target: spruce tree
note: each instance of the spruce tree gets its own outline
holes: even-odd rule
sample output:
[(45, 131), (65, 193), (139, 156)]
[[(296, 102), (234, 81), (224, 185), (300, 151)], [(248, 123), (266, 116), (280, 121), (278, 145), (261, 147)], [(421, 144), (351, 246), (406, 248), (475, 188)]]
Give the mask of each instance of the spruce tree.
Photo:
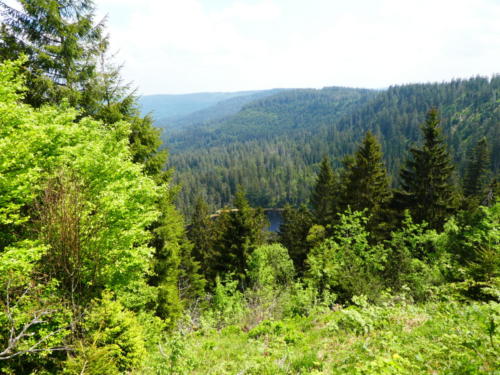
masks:
[(224, 209), (216, 222), (216, 237), (218, 237), (215, 245), (220, 255), (216, 261), (215, 267), (219, 274), (228, 273), (233, 273), (239, 280), (242, 286), (245, 278), (245, 272), (247, 268), (247, 262), (252, 251), (258, 246), (263, 244), (265, 239), (264, 229), (268, 225), (267, 220), (262, 209), (254, 209), (250, 205), (243, 190), (239, 188), (235, 195), (234, 202), (234, 209)]
[(455, 210), (454, 193), (455, 188), (452, 180), (453, 166), (439, 126), (440, 121), (437, 109), (431, 109), (427, 114), (425, 123), (421, 127), (424, 139), (423, 145), (419, 148), (415, 147), (410, 148), (411, 157), (406, 161), (406, 165), (400, 173), (402, 190), (397, 193), (396, 202), (400, 209), (408, 208), (417, 223), (424, 221), (428, 222), (431, 228), (440, 229), (447, 218)]
[(345, 167), (348, 169), (346, 175), (347, 178), (343, 200), (343, 206), (349, 205), (353, 211), (361, 211), (366, 209), (371, 213), (385, 206), (391, 197), (391, 192), (387, 172), (383, 160), (383, 155), (381, 150), (381, 146), (377, 139), (369, 130), (354, 156), (354, 163)]
[(156, 308), (156, 314), (172, 326), (181, 315), (186, 304), (203, 292), (205, 281), (201, 275), (199, 263), (192, 257), (192, 245), (187, 239), (183, 217), (175, 208), (171, 200), (172, 196), (163, 194), (159, 203), (161, 217), (154, 225), (154, 237), (152, 245), (156, 250), (153, 262), (153, 272), (148, 283), (156, 288), (157, 293)]
[(294, 263), (295, 269), (301, 275), (305, 269), (305, 262), (309, 249), (307, 238), (309, 231), (313, 224), (313, 218), (306, 206), (303, 205), (297, 209), (287, 204), (284, 209), (283, 214), (283, 222), (280, 227), (279, 234), (279, 240), (287, 249), (291, 258)]
[(346, 162), (344, 165), (341, 200), (340, 207), (344, 210), (349, 207), (353, 211), (361, 211), (366, 210), (369, 217), (367, 228), (372, 233), (383, 231), (383, 226), (388, 224), (388, 204), (392, 196), (389, 179), (383, 160), (383, 155), (381, 150), (381, 146), (376, 137), (369, 130), (358, 149), (354, 155), (351, 162)]
[(334, 214), (336, 198), (336, 181), (335, 174), (331, 166), (330, 159), (325, 155), (321, 163), (315, 186), (312, 192), (310, 202), (311, 203), (313, 216), (316, 223), (325, 226), (330, 225), (334, 220)]
[(97, 57), (107, 45), (107, 41), (103, 34), (104, 23), (95, 23), (94, 16), (95, 9), (93, 0), (19, 0), (20, 10), (10, 6), (0, 0), (0, 13), (3, 19), (0, 35), (0, 60), (16, 59), (23, 54), (27, 56), (26, 68), (28, 89), (25, 99), (27, 103), (36, 107), (46, 103), (59, 104), (62, 99), (67, 99), (72, 106), (81, 108), (82, 92), (92, 89), (96, 70)]
[(215, 280), (216, 274), (214, 270), (215, 254), (215, 250), (214, 246), (216, 237), (214, 221), (211, 217), (208, 205), (200, 195), (195, 204), (194, 210), (187, 233), (189, 239), (193, 245), (193, 251), (192, 253), (196, 260), (201, 264), (203, 272), (207, 281), (214, 282)]
[(490, 153), (487, 140), (484, 136), (483, 138), (479, 140), (472, 153), (468, 161), (464, 182), (464, 193), (465, 197), (480, 200), (484, 194), (489, 181), (490, 168), (491, 162), (490, 157)]

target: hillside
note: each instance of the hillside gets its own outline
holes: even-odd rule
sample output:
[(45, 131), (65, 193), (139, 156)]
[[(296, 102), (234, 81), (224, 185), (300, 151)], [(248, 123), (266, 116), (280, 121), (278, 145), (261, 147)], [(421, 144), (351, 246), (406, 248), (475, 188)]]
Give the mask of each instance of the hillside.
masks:
[(219, 331), (202, 326), (184, 335), (172, 338), (165, 346), (170, 349), (167, 356), (156, 359), (177, 373), (202, 374), (396, 374), (481, 374), (494, 373), (498, 366), (495, 337), (488, 333), (488, 327), (499, 313), (499, 303), (486, 304), (430, 303), (425, 305), (390, 305), (383, 308), (372, 306), (340, 308), (335, 311), (320, 310), (307, 317), (295, 317), (277, 321), (265, 320), (254, 326), (246, 326), (241, 323), (227, 326)]
[(152, 114), (156, 126), (161, 127), (178, 127), (204, 121), (211, 119), (218, 119), (222, 116), (226, 116), (238, 112), (243, 105), (258, 98), (267, 96), (280, 91), (278, 88), (274, 90), (248, 91), (232, 92), (224, 93), (220, 92), (208, 93), (198, 93), (174, 95), (146, 95), (139, 98), (138, 102), (142, 115)]
[(283, 89), (275, 89), (271, 90), (266, 90), (255, 92), (246, 93), (242, 95), (223, 100), (206, 108), (193, 112), (184, 116), (173, 118), (162, 118), (156, 121), (155, 125), (162, 128), (166, 129), (164, 134), (167, 135), (172, 131), (174, 131), (194, 125), (202, 125), (217, 121), (238, 113), (245, 105), (257, 100), (270, 96), (283, 91)]
[(492, 169), (497, 172), (500, 168), (500, 87), (500, 77), (486, 78), (477, 77), (443, 83), (395, 86), (383, 91), (337, 88), (327, 88), (320, 90), (293, 90), (276, 94), (247, 104), (237, 113), (217, 121), (192, 125), (174, 134), (166, 134), (166, 144), (171, 152), (171, 164), (177, 171), (177, 180), (184, 188), (180, 195), (179, 205), (185, 212), (199, 192), (213, 205), (219, 207), (228, 204), (238, 184), (245, 187), (253, 204), (265, 206), (282, 205), (286, 202), (297, 203), (306, 201), (321, 157), (327, 153), (338, 167), (343, 156), (351, 152), (366, 130), (371, 130), (379, 137), (383, 147), (387, 166), (393, 177), (394, 186), (398, 183), (398, 172), (409, 144), (418, 141), (419, 128), (429, 107), (437, 107), (441, 112), (443, 129), (458, 172), (462, 173), (467, 153), (480, 137), (485, 136), (489, 139), (492, 152)]

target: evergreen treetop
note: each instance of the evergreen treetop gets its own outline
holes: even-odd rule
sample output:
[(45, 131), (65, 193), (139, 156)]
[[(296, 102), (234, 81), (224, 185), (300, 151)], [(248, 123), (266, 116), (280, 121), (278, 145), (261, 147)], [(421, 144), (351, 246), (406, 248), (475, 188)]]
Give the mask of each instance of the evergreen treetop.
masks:
[(454, 196), (454, 188), (452, 179), (453, 167), (439, 125), (440, 121), (437, 109), (433, 108), (427, 114), (425, 123), (421, 127), (424, 140), (422, 147), (411, 147), (410, 156), (400, 174), (402, 190), (398, 194), (397, 200), (402, 207), (410, 209), (413, 218), (418, 222), (427, 221), (432, 228), (441, 228), (445, 220), (453, 211), (455, 207)]
[(319, 171), (314, 188), (312, 192), (310, 200), (314, 217), (316, 222), (326, 227), (328, 225), (332, 223), (334, 218), (334, 204), (336, 197), (336, 177), (331, 165), (330, 159), (326, 156), (324, 156), (321, 162)]
[(464, 182), (464, 195), (467, 197), (473, 197), (480, 198), (480, 196), (484, 191), (488, 183), (491, 162), (490, 157), (490, 153), (488, 143), (485, 137), (483, 137), (478, 142), (472, 151), (467, 166)]

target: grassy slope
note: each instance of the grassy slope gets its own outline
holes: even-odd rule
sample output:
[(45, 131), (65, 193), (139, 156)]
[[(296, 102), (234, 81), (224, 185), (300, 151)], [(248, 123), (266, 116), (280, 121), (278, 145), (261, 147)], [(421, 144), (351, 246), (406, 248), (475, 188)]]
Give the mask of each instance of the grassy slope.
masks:
[(211, 329), (201, 329), (173, 339), (167, 347), (157, 373), (176, 374), (382, 374), (500, 374), (499, 353), (500, 343), (498, 331), (494, 325), (499, 322), (500, 307), (498, 303), (484, 304), (480, 303), (464, 304), (450, 303), (430, 303), (422, 306), (410, 305), (359, 308), (353, 307), (314, 314), (310, 317), (299, 317), (276, 322), (264, 321), (250, 330), (236, 326), (229, 326), (219, 331)]

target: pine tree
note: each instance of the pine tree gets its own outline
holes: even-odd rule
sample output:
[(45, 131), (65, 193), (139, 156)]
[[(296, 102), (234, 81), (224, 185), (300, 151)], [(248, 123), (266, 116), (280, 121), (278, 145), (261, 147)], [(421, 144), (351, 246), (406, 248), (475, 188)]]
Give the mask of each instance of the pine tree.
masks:
[(215, 246), (220, 254), (217, 260), (215, 267), (219, 274), (231, 272), (243, 283), (245, 278), (245, 272), (247, 268), (247, 262), (252, 251), (258, 246), (263, 244), (265, 239), (264, 228), (268, 225), (267, 220), (262, 209), (254, 209), (250, 205), (243, 190), (240, 187), (234, 197), (234, 209), (224, 209), (216, 222), (216, 230), (218, 239)]
[(477, 144), (472, 152), (471, 156), (468, 161), (464, 183), (464, 195), (468, 198), (472, 198), (481, 199), (481, 195), (484, 194), (489, 181), (490, 167), (491, 162), (490, 157), (490, 153), (487, 140), (484, 136)]
[(389, 180), (385, 166), (383, 162), (383, 157), (380, 144), (377, 139), (369, 130), (354, 156), (354, 163), (349, 166), (345, 166), (348, 170), (346, 174), (347, 180), (344, 195), (344, 206), (349, 205), (353, 211), (361, 211), (367, 208), (369, 212), (375, 210), (385, 205), (391, 199), (391, 193), (389, 185)]
[(103, 34), (104, 24), (94, 22), (94, 2), (90, 0), (19, 0), (20, 9), (13, 8), (1, 0), (0, 11), (3, 18), (0, 43), (0, 60), (17, 59), (22, 53), (28, 57), (26, 65), (28, 91), (25, 100), (28, 104), (38, 107), (46, 103), (58, 104), (63, 99), (67, 99), (72, 106), (81, 108), (82, 92), (92, 88), (92, 83), (96, 73), (96, 58), (107, 45), (107, 41)]
[(431, 109), (427, 114), (426, 120), (421, 128), (424, 140), (421, 148), (412, 147), (410, 151), (411, 157), (407, 160), (406, 165), (400, 173), (402, 190), (397, 193), (396, 204), (401, 208), (408, 208), (417, 223), (424, 221), (428, 222), (431, 228), (440, 229), (447, 218), (455, 209), (454, 188), (452, 178), (453, 169), (447, 149), (441, 133), (439, 115), (437, 109)]
[(297, 209), (289, 205), (284, 207), (283, 216), (283, 222), (280, 227), (279, 236), (279, 240), (287, 249), (291, 258), (294, 263), (295, 269), (301, 275), (305, 269), (305, 262), (309, 249), (307, 238), (309, 231), (313, 224), (313, 218), (307, 207), (303, 205)]
[(382, 223), (387, 220), (387, 216), (388, 204), (392, 196), (389, 179), (383, 160), (383, 155), (381, 150), (381, 146), (377, 139), (369, 130), (351, 161), (344, 165), (341, 201), (340, 207), (344, 210), (350, 207), (352, 211), (361, 211), (366, 210), (369, 217), (367, 228), (370, 232), (380, 231)]
[(214, 246), (216, 238), (215, 227), (213, 219), (210, 218), (210, 214), (208, 206), (201, 196), (199, 196), (196, 202), (190, 225), (189, 225), (187, 233), (189, 239), (193, 245), (193, 251), (192, 253), (196, 260), (202, 265), (203, 273), (208, 282), (214, 282), (216, 275), (214, 268), (214, 263), (216, 258)]
[(331, 162), (326, 155), (322, 160), (319, 173), (317, 177), (316, 183), (312, 192), (310, 201), (311, 203), (313, 216), (316, 223), (325, 226), (332, 224), (334, 220), (334, 214), (336, 198), (336, 181), (335, 174), (331, 166)]
[(203, 292), (205, 282), (200, 273), (200, 264), (192, 257), (192, 245), (187, 239), (183, 217), (178, 212), (172, 202), (172, 196), (163, 195), (159, 206), (161, 213), (160, 219), (155, 223), (153, 245), (156, 250), (153, 262), (153, 274), (150, 278), (149, 283), (156, 288), (158, 294), (156, 304), (156, 314), (172, 326), (181, 315), (185, 305)]

